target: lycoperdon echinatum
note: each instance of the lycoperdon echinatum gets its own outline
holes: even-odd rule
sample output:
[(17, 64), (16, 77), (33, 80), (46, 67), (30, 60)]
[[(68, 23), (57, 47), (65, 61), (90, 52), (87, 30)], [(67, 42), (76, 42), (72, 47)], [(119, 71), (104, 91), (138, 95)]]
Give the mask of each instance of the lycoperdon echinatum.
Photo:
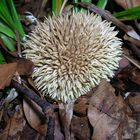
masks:
[(31, 60), (34, 64), (35, 68), (33, 72), (32, 77), (37, 87), (42, 93), (44, 95), (48, 95), (52, 98), (66, 103), (70, 102), (76, 99), (80, 96), (86, 94), (90, 89), (94, 87), (100, 83), (101, 79), (109, 80), (114, 75), (114, 71), (118, 68), (121, 57), (122, 51), (121, 47), (122, 45), (121, 39), (116, 36), (119, 31), (114, 31), (115, 27), (110, 25), (112, 23), (102, 19), (100, 16), (89, 13), (80, 12), (78, 13), (74, 13), (71, 15), (60, 15), (47, 18), (42, 22), (38, 22), (38, 23), (35, 29), (28, 37), (28, 39), (24, 45), (24, 49), (23, 53), (26, 58)]

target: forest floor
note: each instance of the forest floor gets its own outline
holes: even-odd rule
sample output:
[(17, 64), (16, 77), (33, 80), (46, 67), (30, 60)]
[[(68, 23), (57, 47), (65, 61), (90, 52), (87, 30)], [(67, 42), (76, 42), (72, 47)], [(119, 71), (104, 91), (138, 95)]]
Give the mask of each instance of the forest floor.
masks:
[[(86, 94), (77, 99), (74, 104), (73, 111), (70, 106), (59, 104), (49, 98), (44, 98), (36, 88), (30, 76), (33, 68), (33, 63), (21, 57), (17, 57), (16, 52), (12, 53), (3, 49), (3, 53), (8, 63), (0, 66), (0, 140), (65, 140), (63, 139), (72, 140), (140, 140), (140, 60), (140, 41), (136, 39), (135, 32), (140, 33), (140, 25), (139, 20), (121, 22), (113, 18), (109, 13), (117, 12), (136, 6), (140, 6), (140, 2), (135, 0), (132, 5), (131, 0), (119, 1), (121, 0), (116, 0), (114, 1), (109, 1), (105, 10), (96, 9), (92, 4), (81, 3), (79, 6), (84, 7), (100, 15), (105, 19), (116, 25), (119, 32), (118, 36), (122, 39), (123, 45), (123, 55), (119, 67), (111, 81), (102, 80), (99, 85), (94, 88)], [(26, 17), (25, 11), (31, 12), (34, 19), (42, 20), (51, 13), (51, 2), (46, 0), (25, 0), (21, 5), (21, 1), (15, 1), (17, 10), (22, 18), (22, 23), (27, 34), (33, 30), (36, 24), (30, 22)], [(69, 12), (74, 5), (67, 5), (63, 12), (65, 14)], [(135, 34), (129, 36), (130, 32)], [(68, 108), (67, 113), (66, 112), (67, 106)]]

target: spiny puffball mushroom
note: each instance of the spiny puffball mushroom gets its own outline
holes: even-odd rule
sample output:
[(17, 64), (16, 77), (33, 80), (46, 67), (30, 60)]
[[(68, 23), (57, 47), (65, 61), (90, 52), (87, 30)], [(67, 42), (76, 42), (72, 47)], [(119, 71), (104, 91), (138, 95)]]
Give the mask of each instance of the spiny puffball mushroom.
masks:
[(111, 27), (111, 23), (106, 20), (102, 21), (101, 17), (90, 13), (78, 12), (80, 13), (73, 13), (71, 16), (67, 15), (62, 15), (46, 18), (44, 22), (39, 22), (36, 28), (30, 35), (28, 40), (25, 44), (25, 49), (23, 52), (24, 56), (34, 62), (35, 68), (32, 76), (38, 89), (42, 92), (43, 95), (48, 95), (52, 98), (67, 103), (78, 98), (78, 97), (87, 93), (90, 89), (98, 84), (104, 78), (108, 80), (114, 75), (114, 72), (118, 67), (122, 52), (121, 47), (122, 44), (120, 39), (116, 37), (118, 32), (113, 30), (116, 27)]

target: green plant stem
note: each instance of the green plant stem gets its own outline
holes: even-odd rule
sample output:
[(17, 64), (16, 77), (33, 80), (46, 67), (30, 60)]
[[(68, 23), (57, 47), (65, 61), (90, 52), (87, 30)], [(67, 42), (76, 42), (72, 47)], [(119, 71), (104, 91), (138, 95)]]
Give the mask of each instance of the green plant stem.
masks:
[[(78, 8), (76, 7), (74, 7), (75, 14), (76, 13), (78, 12)], [(73, 3), (78, 3), (78, 0), (73, 0)]]

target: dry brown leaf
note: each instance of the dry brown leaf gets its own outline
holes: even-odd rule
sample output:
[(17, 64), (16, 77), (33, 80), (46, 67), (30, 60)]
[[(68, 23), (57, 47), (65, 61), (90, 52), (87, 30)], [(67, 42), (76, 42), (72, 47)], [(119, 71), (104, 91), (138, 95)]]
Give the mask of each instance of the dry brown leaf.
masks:
[(27, 122), (23, 130), (21, 135), (20, 140), (46, 140), (46, 136), (44, 136), (36, 132), (36, 130), (35, 130), (31, 127), (30, 126)]
[(126, 9), (132, 8), (133, 7), (140, 6), (140, 0), (115, 0), (119, 5)]
[(129, 96), (127, 100), (128, 100), (128, 101), (131, 106), (132, 108), (133, 106), (133, 110), (138, 113), (140, 113), (140, 93), (136, 93), (132, 96)]
[(140, 71), (136, 70), (132, 72), (130, 76), (130, 78), (131, 80), (139, 85), (140, 85)]
[(0, 67), (0, 89), (4, 89), (7, 85), (8, 87), (10, 83), (12, 78), (16, 71), (17, 67), (17, 63), (11, 63), (7, 64), (1, 64)]
[(129, 112), (129, 115), (131, 112), (129, 108), (128, 108), (124, 102), (123, 98), (120, 95), (119, 97), (115, 96), (114, 92), (115, 92), (114, 88), (107, 82), (106, 81), (102, 81), (99, 86), (95, 93), (93, 95), (90, 100), (90, 104), (88, 110), (88, 117), (90, 122), (94, 129), (94, 132), (92, 138), (94, 140), (104, 140), (108, 139), (113, 140), (117, 140), (121, 138), (122, 136), (122, 131), (123, 133), (126, 129), (125, 125), (126, 126), (128, 126), (127, 128), (129, 128), (129, 122), (128, 116), (126, 112)]
[(32, 73), (34, 66), (33, 62), (27, 59), (23, 58), (17, 57), (13, 55), (9, 52), (5, 52), (5, 56), (7, 61), (10, 62), (16, 62), (17, 64), (17, 71), (19, 74), (20, 75), (27, 75), (27, 76), (32, 74)]
[(78, 114), (81, 116), (86, 116), (87, 112), (88, 104), (89, 100), (88, 97), (85, 96), (78, 98), (79, 99), (75, 102), (74, 107), (74, 113), (75, 111), (77, 115)]
[(36, 131), (43, 135), (46, 135), (47, 131), (47, 127), (46, 118), (45, 118), (43, 113), (41, 107), (36, 104), (35, 102), (27, 100), (23, 100), (23, 108), (25, 116), (27, 120), (31, 127), (35, 129)]
[(17, 58), (19, 57), (15, 58), (13, 62), (17, 62), (17, 71), (19, 74), (20, 75), (31, 75), (34, 67), (33, 62), (30, 61), (30, 60), (23, 58)]
[(130, 66), (130, 62), (124, 57), (123, 56), (119, 63), (119, 70), (117, 71), (120, 71), (125, 68), (129, 66)]
[(64, 130), (65, 138), (66, 140), (70, 140), (71, 139), (70, 128), (71, 121), (73, 113), (73, 110), (74, 102), (71, 102), (67, 104), (60, 103), (59, 106), (59, 113), (61, 121), (62, 126)]
[(54, 136), (54, 140), (64, 140), (64, 137), (61, 131), (61, 129), (59, 119), (58, 113), (55, 113), (55, 123)]
[(3, 132), (0, 133), (0, 140), (7, 140), (11, 139), (16, 140), (20, 138), (20, 133), (22, 132), (23, 128), (24, 127), (26, 122), (24, 118), (23, 113), (21, 106), (18, 106), (18, 111), (14, 113), (14, 115), (8, 120), (7, 125)]
[(73, 134), (75, 139), (82, 140), (90, 140), (91, 136), (91, 132), (88, 121), (87, 117), (81, 117), (73, 116), (71, 124), (71, 130)]

